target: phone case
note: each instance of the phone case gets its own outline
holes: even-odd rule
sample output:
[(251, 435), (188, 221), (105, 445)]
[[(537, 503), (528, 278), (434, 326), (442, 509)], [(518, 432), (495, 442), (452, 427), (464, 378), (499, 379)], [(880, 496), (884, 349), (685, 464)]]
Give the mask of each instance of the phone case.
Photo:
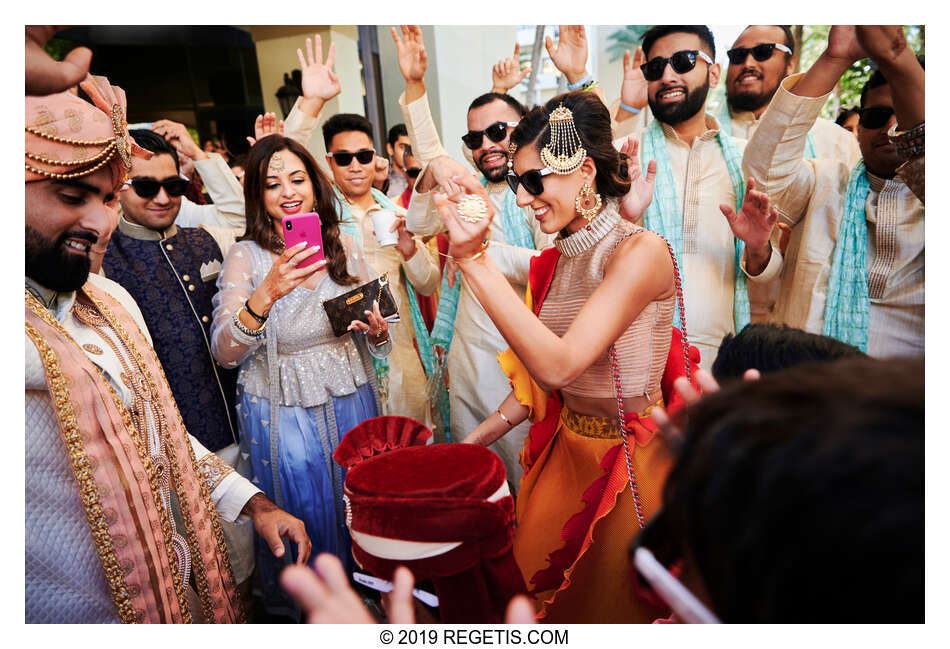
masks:
[(282, 222), (284, 235), (285, 248), (290, 248), (302, 241), (306, 242), (308, 246), (316, 245), (320, 248), (317, 252), (298, 264), (298, 268), (308, 267), (325, 259), (325, 254), (322, 237), (322, 231), (318, 214), (311, 212), (284, 217)]

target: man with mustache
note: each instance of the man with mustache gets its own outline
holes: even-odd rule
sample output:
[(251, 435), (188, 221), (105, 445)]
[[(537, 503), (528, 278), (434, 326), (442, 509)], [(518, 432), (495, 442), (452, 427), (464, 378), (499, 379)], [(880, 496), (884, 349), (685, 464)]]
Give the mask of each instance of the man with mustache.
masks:
[[(456, 278), (456, 266), (447, 262), (432, 339), (439, 359), (439, 370), (448, 376), (448, 424), (452, 439), (460, 440), (493, 413), (511, 389), (496, 357), (509, 346), (464, 282)], [(469, 107), (467, 117), (468, 132), (461, 143), (463, 156), (481, 175), (496, 214), (491, 226), (491, 246), (487, 251), (516, 290), (523, 294), (527, 282), (530, 259), (540, 250), (550, 245), (553, 237), (542, 232), (532, 210), (518, 207), (515, 197), (506, 184), (509, 135), (525, 112), (519, 101), (506, 94), (490, 92), (473, 99)], [(407, 228), (422, 236), (435, 235), (445, 229), (432, 200), (432, 190), (439, 186), (450, 194), (459, 191), (451, 177), (470, 175), (473, 170), (451, 158), (443, 147), (429, 109), (424, 77), (427, 66), (427, 56), (419, 26), (403, 26), (401, 39), (393, 27), (392, 34), (397, 46), (400, 69), (407, 83), (406, 91), (399, 99), (415, 156), (423, 169), (415, 183), (407, 214)], [(517, 458), (529, 427), (522, 423), (490, 447), (503, 459), (512, 490), (517, 490), (522, 470)]]
[[(715, 119), (705, 113), (708, 90), (719, 82), (721, 71), (715, 61), (715, 46), (712, 33), (706, 25), (658, 25), (643, 35), (642, 50), (645, 62), (642, 67), (648, 103), (655, 119), (637, 134), (643, 170), (651, 159), (657, 161), (657, 174), (653, 200), (641, 223), (669, 240), (680, 263), (689, 340), (701, 351), (702, 365), (711, 368), (724, 335), (738, 332), (751, 321), (752, 314), (765, 309), (768, 283), (781, 268), (781, 254), (768, 242), (776, 216), (759, 221), (748, 220), (739, 207), (754, 183), (746, 183), (741, 171), (741, 153), (746, 142), (724, 133)], [(613, 135), (617, 136), (630, 128), (621, 123)]]
[[(757, 178), (781, 211), (783, 221), (793, 228), (772, 321), (841, 339), (876, 357), (924, 355), (924, 190), (922, 181), (924, 126), (924, 69), (906, 42), (901, 26), (833, 26), (824, 52), (808, 72), (785, 79), (747, 147), (742, 165), (746, 173)], [(864, 159), (851, 167), (834, 158), (802, 159), (805, 136), (842, 73), (855, 61), (868, 56), (879, 66), (862, 90), (857, 138)]]
[(131, 169), (133, 156), (147, 158), (149, 154), (133, 143), (125, 126), (125, 95), (104, 79), (89, 77), (80, 84), (95, 106), (68, 92), (26, 99), (25, 370), (25, 569), (26, 621), (39, 623), (236, 622), (244, 620), (221, 524), (246, 514), (277, 557), (285, 553), (281, 535), (295, 540), (303, 564), (311, 548), (302, 522), (275, 507), (260, 491), (188, 434), (153, 347), (148, 329), (132, 297), (117, 283), (90, 272), (90, 248), (116, 227), (115, 197)]

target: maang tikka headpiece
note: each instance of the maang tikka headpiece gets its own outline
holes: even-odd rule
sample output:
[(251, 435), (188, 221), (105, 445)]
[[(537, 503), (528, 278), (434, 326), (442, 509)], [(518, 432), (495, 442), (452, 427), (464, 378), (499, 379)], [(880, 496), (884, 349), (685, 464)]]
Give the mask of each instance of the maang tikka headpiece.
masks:
[(587, 156), (586, 150), (583, 146), (575, 125), (572, 112), (561, 104), (549, 115), (550, 141), (542, 150), (540, 156), (543, 163), (554, 173), (560, 175), (570, 174), (580, 167)]

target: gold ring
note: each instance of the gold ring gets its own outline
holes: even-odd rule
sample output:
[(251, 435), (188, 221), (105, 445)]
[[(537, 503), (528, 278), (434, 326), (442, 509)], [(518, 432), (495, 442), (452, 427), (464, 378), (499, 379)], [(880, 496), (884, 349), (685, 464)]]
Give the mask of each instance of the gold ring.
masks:
[(473, 224), (485, 219), (488, 215), (488, 208), (486, 203), (481, 197), (474, 195), (467, 195), (458, 203), (457, 210), (460, 219)]

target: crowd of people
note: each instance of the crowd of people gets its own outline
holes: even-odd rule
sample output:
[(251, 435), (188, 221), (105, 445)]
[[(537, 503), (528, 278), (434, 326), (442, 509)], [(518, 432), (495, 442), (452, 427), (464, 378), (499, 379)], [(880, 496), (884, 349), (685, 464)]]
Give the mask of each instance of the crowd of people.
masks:
[[(333, 47), (309, 37), (298, 51), (302, 94), (286, 117), (258, 116), (247, 155), (231, 159), (219, 143), (197, 144), (183, 124), (165, 120), (129, 130), (125, 93), (89, 72), (90, 52), (80, 47), (58, 63), (42, 50), (55, 27), (26, 29), (26, 589), (26, 622), (617, 622), (918, 622), (924, 619), (924, 69), (899, 26), (834, 26), (816, 63), (793, 75), (800, 46), (787, 26), (749, 25), (727, 51), (726, 102), (712, 115), (707, 92), (723, 78), (712, 31), (704, 25), (657, 25), (624, 57), (620, 98), (609, 101), (588, 69), (585, 28), (563, 25), (546, 49), (570, 90), (530, 109), (509, 92), (525, 77), (516, 52), (491, 68), (491, 90), (471, 99), (458, 156), (443, 145), (425, 92), (428, 57), (419, 26), (391, 29), (405, 89), (398, 99), (404, 121), (387, 129), (386, 158), (374, 148), (372, 124), (361, 114), (322, 114), (341, 89)], [(856, 107), (829, 121), (818, 116), (844, 71), (865, 57), (875, 66)], [(319, 235), (290, 245), (290, 227), (315, 212)], [(319, 125), (328, 155), (318, 162), (307, 146)]]

